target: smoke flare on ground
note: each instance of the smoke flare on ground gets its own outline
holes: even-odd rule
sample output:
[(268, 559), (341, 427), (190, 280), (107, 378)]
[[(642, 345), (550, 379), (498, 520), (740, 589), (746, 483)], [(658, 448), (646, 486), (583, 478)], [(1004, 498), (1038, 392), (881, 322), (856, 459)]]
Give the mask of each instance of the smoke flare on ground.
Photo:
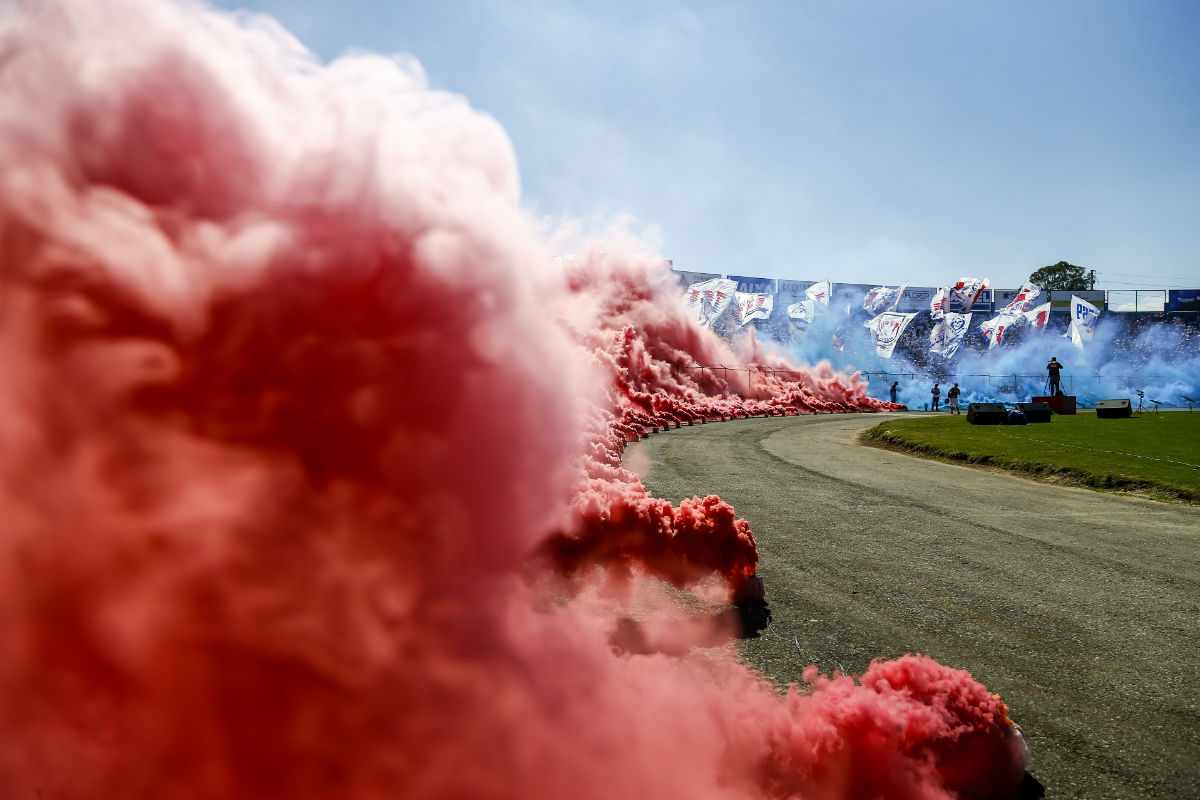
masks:
[[(627, 252), (557, 266), (520, 208), (516, 162), (502, 130), (457, 98), (429, 91), (416, 65), (362, 54), (322, 66), (270, 20), (151, 0), (31, 3), (5, 21), (0, 38), (0, 368), (0, 618), (7, 642), (0, 658), (0, 796), (70, 798), (582, 797), (1003, 797), (1015, 790), (1025, 750), (1000, 701), (967, 675), (917, 655), (874, 665), (859, 679), (808, 674), (783, 697), (721, 649), (697, 659), (622, 647), (621, 587), (648, 573), (685, 587), (720, 583), (735, 597), (751, 587), (757, 556), (749, 526), (715, 496), (674, 505), (651, 497), (619, 461), (623, 444), (656, 428), (747, 414), (881, 409), (856, 378), (793, 366), (748, 337), (735, 350), (684, 319), (659, 258)], [(712, 639), (712, 630), (693, 624), (669, 644), (676, 653)]]

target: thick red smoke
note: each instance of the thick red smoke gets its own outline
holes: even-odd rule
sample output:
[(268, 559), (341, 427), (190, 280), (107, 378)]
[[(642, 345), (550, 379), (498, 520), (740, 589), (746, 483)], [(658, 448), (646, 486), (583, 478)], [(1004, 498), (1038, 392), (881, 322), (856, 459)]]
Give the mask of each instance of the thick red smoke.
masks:
[[(272, 22), (158, 0), (31, 2), (5, 21), (0, 40), (0, 432), (0, 796), (64, 798), (591, 797), (1006, 797), (1021, 778), (1023, 747), (1000, 702), (967, 675), (918, 656), (873, 665), (859, 680), (811, 675), (783, 696), (719, 649), (703, 659), (679, 656), (713, 632), (683, 625), (669, 644), (633, 648), (613, 586), (648, 573), (685, 587), (721, 580), (735, 596), (752, 582), (757, 556), (749, 526), (716, 497), (674, 505), (652, 498), (619, 461), (624, 443), (656, 427), (736, 415), (878, 409), (859, 382), (825, 370), (799, 371), (748, 340), (738, 353), (684, 319), (657, 258), (615, 254), (557, 267), (520, 207), (516, 166), (503, 131), (458, 99), (429, 91), (414, 66), (366, 55), (321, 65)], [(660, 616), (636, 634), (658, 636)]]

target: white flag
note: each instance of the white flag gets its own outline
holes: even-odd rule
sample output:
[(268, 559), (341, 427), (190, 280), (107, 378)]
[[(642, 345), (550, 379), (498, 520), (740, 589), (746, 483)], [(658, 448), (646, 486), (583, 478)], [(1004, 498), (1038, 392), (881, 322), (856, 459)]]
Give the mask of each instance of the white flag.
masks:
[(863, 309), (873, 316), (883, 312), (895, 310), (907, 286), (906, 283), (893, 290), (885, 286), (874, 288), (864, 296)]
[(931, 318), (936, 321), (941, 320), (945, 315), (950, 290), (949, 287), (939, 287), (931, 299), (930, 310)]
[(1023, 313), (1010, 313), (1006, 311), (996, 317), (981, 324), (979, 330), (984, 339), (988, 341), (990, 349), (1001, 343), (1008, 333), (1026, 324), (1029, 320)]
[(1040, 287), (1030, 282), (1026, 282), (1012, 300), (999, 313), (1023, 313), (1033, 310), (1037, 305), (1042, 293)]
[(930, 352), (941, 355), (948, 358), (952, 357), (964, 340), (971, 321), (972, 314), (946, 313), (930, 332)]
[(683, 307), (704, 327), (711, 327), (713, 323), (731, 303), (737, 286), (736, 281), (720, 278), (716, 278), (690, 285), (684, 294)]
[(904, 314), (895, 312), (886, 312), (864, 323), (864, 326), (875, 332), (876, 338), (877, 354), (882, 357), (890, 359), (897, 342), (907, 326), (916, 315), (915, 313)]
[(768, 319), (773, 309), (773, 295), (762, 293), (749, 293), (735, 292), (733, 306), (735, 318), (740, 326), (744, 326), (754, 319)]
[(950, 289), (950, 296), (952, 301), (958, 304), (959, 309), (963, 311), (970, 311), (981, 294), (989, 286), (988, 278), (979, 279), (971, 277), (964, 277)]
[(1026, 319), (1035, 329), (1040, 329), (1046, 326), (1050, 313), (1051, 303), (1047, 302), (1023, 313)]
[(806, 299), (793, 304), (789, 305), (787, 309), (787, 314), (790, 319), (801, 322), (805, 325), (810, 323), (815, 319), (816, 305), (814, 301)]
[(831, 283), (827, 278), (807, 288), (805, 292), (807, 298), (818, 305), (828, 307), (831, 299)]
[(1072, 342), (1077, 348), (1082, 349), (1085, 343), (1091, 339), (1100, 314), (1100, 310), (1087, 301), (1072, 294), (1070, 311), (1071, 317), (1070, 326), (1067, 332), (1063, 334), (1064, 338), (1070, 338)]

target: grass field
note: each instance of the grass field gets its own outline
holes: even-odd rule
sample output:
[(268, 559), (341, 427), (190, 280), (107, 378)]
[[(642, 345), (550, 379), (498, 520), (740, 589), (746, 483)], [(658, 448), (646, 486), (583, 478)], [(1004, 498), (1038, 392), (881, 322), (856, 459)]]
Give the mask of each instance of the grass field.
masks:
[(890, 419), (863, 434), (868, 442), (880, 446), (898, 448), (926, 456), (1018, 471), (1034, 477), (1077, 484), (1097, 489), (1135, 492), (1159, 499), (1200, 502), (1200, 414), (1172, 412), (1121, 419), (1098, 419), (1093, 412), (1067, 416), (1053, 415), (1051, 422), (1022, 426), (970, 425), (965, 414), (956, 416), (942, 415)]

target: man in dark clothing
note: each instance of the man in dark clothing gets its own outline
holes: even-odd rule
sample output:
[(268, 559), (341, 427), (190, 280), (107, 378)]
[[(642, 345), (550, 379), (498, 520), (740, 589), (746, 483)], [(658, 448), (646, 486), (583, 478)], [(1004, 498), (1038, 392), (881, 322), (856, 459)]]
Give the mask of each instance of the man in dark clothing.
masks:
[(1052, 356), (1047, 365), (1049, 380), (1049, 392), (1052, 396), (1061, 394), (1060, 381), (1060, 372), (1062, 368), (1061, 363), (1057, 362), (1056, 358)]
[(956, 382), (947, 393), (947, 398), (949, 406), (949, 410), (951, 414), (961, 414), (958, 399), (961, 393), (957, 383)]
[(939, 405), (941, 392), (939, 384), (935, 383), (931, 390), (932, 400), (932, 411), (939, 411)]
[(890, 403), (897, 403), (898, 389), (898, 381), (895, 381), (890, 388)]

